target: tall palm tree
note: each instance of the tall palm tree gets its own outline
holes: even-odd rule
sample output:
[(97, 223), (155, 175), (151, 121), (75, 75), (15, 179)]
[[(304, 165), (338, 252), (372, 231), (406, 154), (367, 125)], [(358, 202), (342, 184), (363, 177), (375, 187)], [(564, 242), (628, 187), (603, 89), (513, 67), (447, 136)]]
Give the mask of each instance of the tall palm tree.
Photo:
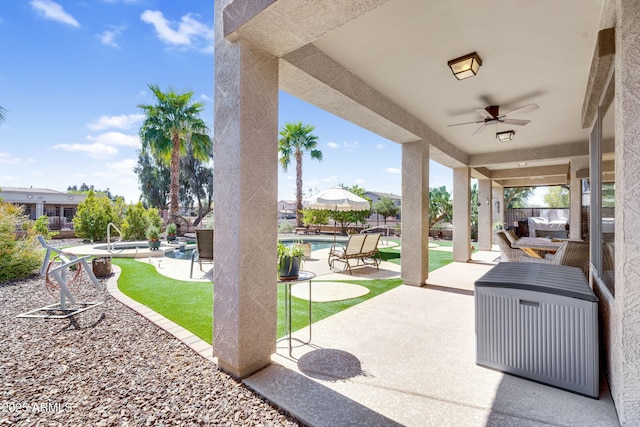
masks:
[(302, 226), (302, 160), (303, 152), (309, 151), (312, 159), (316, 159), (322, 162), (322, 152), (316, 148), (318, 138), (311, 132), (316, 128), (311, 125), (305, 125), (301, 122), (295, 123), (287, 123), (280, 132), (281, 137), (278, 148), (280, 156), (280, 162), (284, 171), (286, 172), (293, 156), (296, 162), (296, 220), (298, 228)]
[(5, 119), (6, 115), (5, 115), (7, 111), (6, 109), (0, 106), (0, 125)]
[(180, 161), (180, 157), (186, 153), (187, 145), (191, 145), (193, 154), (198, 160), (207, 161), (212, 145), (205, 122), (198, 116), (204, 108), (204, 104), (192, 101), (193, 92), (178, 94), (171, 90), (166, 93), (162, 92), (157, 85), (148, 84), (157, 101), (156, 105), (144, 104), (137, 105), (146, 113), (146, 117), (139, 131), (143, 150), (149, 150), (152, 154), (170, 167), (170, 180), (169, 213), (172, 221), (177, 220), (179, 203)]

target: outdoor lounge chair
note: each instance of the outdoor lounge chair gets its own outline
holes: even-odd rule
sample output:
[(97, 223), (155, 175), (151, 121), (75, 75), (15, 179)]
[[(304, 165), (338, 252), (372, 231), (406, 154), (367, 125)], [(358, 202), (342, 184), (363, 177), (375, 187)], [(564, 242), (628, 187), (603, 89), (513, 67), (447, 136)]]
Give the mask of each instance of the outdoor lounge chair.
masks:
[(352, 265), (350, 260), (356, 260), (355, 266), (362, 265), (374, 265), (378, 269), (381, 261), (381, 257), (377, 247), (381, 234), (379, 233), (373, 233), (369, 234), (355, 234), (350, 236), (345, 246), (335, 242), (330, 248), (328, 262), (331, 269), (334, 269), (334, 264), (336, 261), (345, 263), (343, 270), (348, 269), (350, 274), (352, 274)]
[(193, 253), (191, 259), (190, 277), (193, 278), (193, 264), (197, 261), (200, 269), (203, 273), (205, 271), (201, 268), (203, 263), (208, 263), (213, 264), (214, 258), (213, 242), (214, 236), (214, 229), (196, 229), (196, 244), (197, 248)]
[(496, 232), (497, 242), (501, 253), (500, 262), (519, 262), (523, 252), (521, 249), (511, 247), (511, 242), (507, 233), (513, 234), (513, 238), (517, 239), (511, 230), (505, 231), (501, 230), (501, 231)]
[(563, 243), (556, 253), (545, 258), (535, 258), (527, 256), (520, 256), (520, 262), (527, 262), (540, 263), (571, 266), (580, 268), (583, 272), (586, 278), (588, 278), (589, 270), (589, 242), (575, 241), (568, 240)]

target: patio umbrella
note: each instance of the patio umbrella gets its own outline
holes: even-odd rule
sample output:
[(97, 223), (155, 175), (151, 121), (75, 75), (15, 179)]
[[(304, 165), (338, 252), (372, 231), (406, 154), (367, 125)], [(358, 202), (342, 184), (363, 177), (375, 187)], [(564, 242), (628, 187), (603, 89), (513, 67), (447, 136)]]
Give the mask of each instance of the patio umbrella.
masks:
[[(328, 210), (336, 212), (357, 211), (365, 211), (371, 209), (369, 201), (351, 192), (340, 187), (332, 187), (316, 195), (303, 200), (303, 207), (311, 209)], [(335, 223), (334, 218), (334, 243), (336, 238)]]

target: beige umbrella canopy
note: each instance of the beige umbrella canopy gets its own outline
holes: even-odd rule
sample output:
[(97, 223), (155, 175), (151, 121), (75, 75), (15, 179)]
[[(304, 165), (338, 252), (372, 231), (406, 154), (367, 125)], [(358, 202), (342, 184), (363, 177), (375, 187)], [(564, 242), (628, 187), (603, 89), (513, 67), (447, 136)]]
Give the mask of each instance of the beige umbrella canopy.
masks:
[[(332, 187), (316, 195), (303, 200), (303, 207), (311, 209), (328, 210), (335, 212), (356, 211), (365, 211), (371, 209), (370, 202), (359, 196), (340, 187)], [(334, 241), (335, 239), (335, 220), (334, 222)]]

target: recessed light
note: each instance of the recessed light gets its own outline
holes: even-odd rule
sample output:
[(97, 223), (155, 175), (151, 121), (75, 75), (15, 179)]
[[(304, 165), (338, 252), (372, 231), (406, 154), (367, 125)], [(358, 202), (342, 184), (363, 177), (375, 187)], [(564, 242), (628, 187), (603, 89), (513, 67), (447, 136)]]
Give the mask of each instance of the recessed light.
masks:
[(528, 164), (525, 162), (520, 162), (519, 161), (518, 166), (525, 166)]

